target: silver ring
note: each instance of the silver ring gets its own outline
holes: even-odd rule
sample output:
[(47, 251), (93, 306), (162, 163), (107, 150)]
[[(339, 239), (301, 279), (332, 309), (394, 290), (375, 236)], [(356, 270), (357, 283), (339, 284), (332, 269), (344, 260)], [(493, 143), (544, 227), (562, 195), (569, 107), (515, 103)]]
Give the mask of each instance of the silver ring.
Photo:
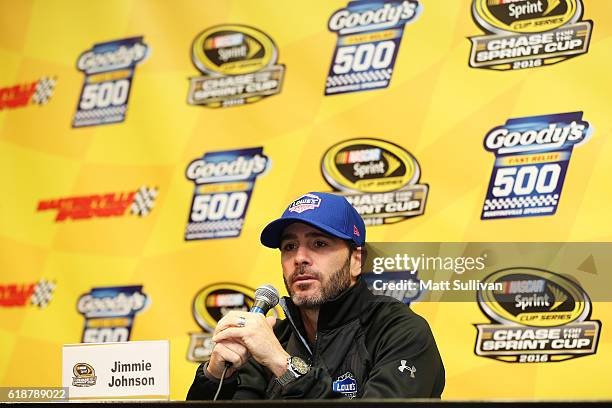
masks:
[(237, 326), (240, 327), (245, 327), (247, 322), (247, 319), (243, 316), (239, 316)]

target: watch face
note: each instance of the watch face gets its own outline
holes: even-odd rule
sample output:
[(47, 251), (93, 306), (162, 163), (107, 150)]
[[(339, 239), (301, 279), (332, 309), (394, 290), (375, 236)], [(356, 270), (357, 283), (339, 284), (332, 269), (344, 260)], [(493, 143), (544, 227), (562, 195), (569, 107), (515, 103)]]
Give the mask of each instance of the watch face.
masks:
[(292, 357), (291, 359), (291, 363), (292, 367), (295, 371), (301, 375), (303, 375), (307, 374), (310, 368), (310, 366), (303, 360), (297, 357)]

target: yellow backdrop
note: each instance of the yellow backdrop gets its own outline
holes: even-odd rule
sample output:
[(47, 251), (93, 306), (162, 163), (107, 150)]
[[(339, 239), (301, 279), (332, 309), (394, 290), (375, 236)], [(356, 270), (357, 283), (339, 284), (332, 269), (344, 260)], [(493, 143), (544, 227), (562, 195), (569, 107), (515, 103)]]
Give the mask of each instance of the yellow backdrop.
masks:
[[(384, 89), (324, 96), (325, 84), (338, 36), (326, 27), (331, 14), (347, 5), (347, 1), (213, 1), (10, 1), (0, 1), (0, 88), (21, 87), (6, 100), (25, 92), (21, 106), (4, 106), (0, 112), (1, 189), (0, 214), (0, 277), (5, 303), (0, 308), (0, 386), (60, 386), (61, 345), (81, 341), (84, 319), (77, 309), (78, 298), (95, 288), (140, 285), (151, 303), (135, 316), (130, 340), (170, 339), (171, 349), (171, 398), (183, 399), (197, 366), (186, 359), (190, 332), (201, 332), (190, 310), (198, 290), (218, 282), (240, 283), (253, 288), (266, 281), (283, 288), (278, 253), (258, 244), (261, 227), (280, 214), (289, 202), (307, 191), (332, 191), (321, 173), (321, 161), (328, 148), (342, 141), (362, 137), (386, 140), (402, 147), (419, 161), (422, 183), (430, 185), (424, 214), (393, 224), (367, 227), (368, 241), (611, 241), (609, 201), (612, 169), (610, 51), (612, 47), (612, 5), (606, 1), (584, 1), (584, 18), (594, 23), (589, 52), (551, 66), (505, 71), (470, 68), (471, 37), (484, 34), (471, 17), (471, 2), (420, 0), (423, 13), (405, 26), (390, 84)], [(417, 303), (412, 307), (430, 322), (447, 370), (446, 398), (612, 398), (607, 363), (612, 360), (612, 309), (608, 303), (594, 303), (592, 317), (603, 322), (597, 354), (558, 363), (512, 364), (474, 355), (475, 324), (488, 322), (476, 303)], [(484, 221), (480, 217), (495, 156), (482, 147), (488, 131), (512, 118), (581, 111), (594, 130), (590, 141), (574, 149), (556, 215)], [(202, 76), (191, 60), (191, 44), (202, 31), (224, 23), (251, 26), (271, 37), (279, 52), (276, 63), (286, 67), (280, 92), (242, 106), (219, 108), (187, 104), (190, 78)], [(195, 183), (186, 177), (187, 166), (207, 152), (261, 147), (270, 162), (268, 171), (256, 178), (240, 237), (184, 241)], [(77, 67), (78, 57), (96, 44), (141, 36), (150, 53), (134, 68), (125, 121), (113, 124), (72, 128), (85, 76)], [(150, 214), (132, 214), (131, 200), (116, 216), (55, 220), (58, 210), (39, 210), (40, 202), (75, 197), (111, 194), (126, 196), (146, 185)], [(28, 286), (43, 279), (52, 283), (49, 304), (32, 305)], [(46, 102), (27, 95), (27, 86), (41, 81), (54, 90)], [(10, 306), (8, 299), (18, 299), (21, 287), (26, 304)]]

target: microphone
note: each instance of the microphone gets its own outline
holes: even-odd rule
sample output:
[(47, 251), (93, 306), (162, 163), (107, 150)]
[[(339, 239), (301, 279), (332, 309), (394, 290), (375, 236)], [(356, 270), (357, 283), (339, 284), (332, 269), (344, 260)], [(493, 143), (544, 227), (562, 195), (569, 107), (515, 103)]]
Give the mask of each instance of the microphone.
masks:
[(265, 284), (257, 288), (255, 292), (255, 297), (254, 302), (249, 312), (254, 313), (259, 313), (265, 316), (269, 310), (273, 308), (278, 304), (279, 300), (279, 295), (277, 289), (273, 286), (269, 284)]
[[(264, 284), (266, 285), (262, 285), (256, 289), (254, 302), (249, 312), (252, 313), (259, 313), (265, 316), (269, 310), (275, 307), (279, 302), (279, 294), (277, 290), (274, 286), (269, 284)], [(228, 368), (232, 366), (232, 363), (228, 362), (225, 362), (225, 367)]]

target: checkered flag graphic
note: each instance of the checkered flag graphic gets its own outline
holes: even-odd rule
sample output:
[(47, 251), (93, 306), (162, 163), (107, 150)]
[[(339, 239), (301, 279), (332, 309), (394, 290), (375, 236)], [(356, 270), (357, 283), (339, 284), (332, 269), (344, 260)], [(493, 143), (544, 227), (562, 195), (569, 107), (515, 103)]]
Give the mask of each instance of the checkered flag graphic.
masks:
[(53, 93), (56, 82), (56, 79), (53, 78), (43, 77), (37, 83), (34, 95), (33, 94), (32, 101), (37, 104), (42, 105), (47, 103)]
[(51, 300), (56, 284), (53, 282), (42, 279), (36, 284), (33, 295), (31, 297), (31, 304), (42, 308), (46, 307)]
[(157, 188), (148, 188), (145, 186), (141, 186), (138, 190), (134, 198), (134, 200), (131, 206), (131, 213), (142, 217), (148, 215), (153, 208), (155, 199), (158, 194)]

